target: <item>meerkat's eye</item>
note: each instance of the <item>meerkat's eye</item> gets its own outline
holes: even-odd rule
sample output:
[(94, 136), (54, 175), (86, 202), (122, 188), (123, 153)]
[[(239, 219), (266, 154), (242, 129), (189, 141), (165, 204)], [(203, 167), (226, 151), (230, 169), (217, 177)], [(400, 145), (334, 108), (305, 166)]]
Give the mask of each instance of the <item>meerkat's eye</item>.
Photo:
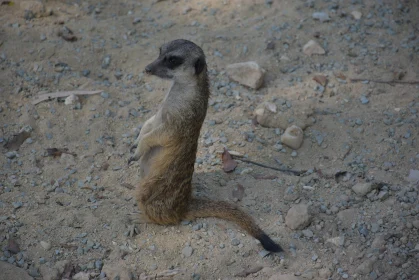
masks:
[(183, 59), (179, 57), (175, 56), (171, 56), (167, 58), (168, 64), (169, 62), (169, 67), (173, 69), (174, 68), (182, 64), (183, 63)]

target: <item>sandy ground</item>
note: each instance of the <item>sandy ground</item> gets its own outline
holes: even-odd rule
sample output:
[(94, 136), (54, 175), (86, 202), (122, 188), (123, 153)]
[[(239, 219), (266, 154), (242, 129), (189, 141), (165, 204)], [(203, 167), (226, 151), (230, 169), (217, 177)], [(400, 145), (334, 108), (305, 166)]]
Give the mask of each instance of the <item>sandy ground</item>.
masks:
[[(248, 279), (419, 279), (419, 188), (415, 171), (419, 169), (419, 85), (405, 81), (419, 81), (419, 1), (411, 1), (240, 1), (236, 0), (190, 1), (32, 1), (14, 1), (0, 5), (0, 150), (0, 238), (2, 267), (20, 279), (12, 270), (24, 270), (37, 279), (202, 279), (241, 279), (239, 273), (249, 269)], [(212, 96), (201, 135), (194, 179), (195, 195), (232, 201), (250, 213), (267, 233), (285, 249), (285, 254), (267, 254), (257, 242), (230, 223), (215, 219), (201, 219), (174, 226), (141, 225), (133, 229), (125, 217), (137, 209), (132, 190), (138, 182), (138, 163), (127, 166), (130, 147), (145, 120), (155, 113), (170, 83), (143, 74), (144, 67), (157, 57), (159, 45), (177, 38), (192, 40), (203, 48), (209, 66)], [(301, 113), (310, 111), (303, 119), (312, 125), (305, 128), (303, 146), (295, 151), (281, 144), (280, 137), (285, 128), (268, 128), (254, 123), (255, 109), (267, 101), (286, 115), (289, 125), (299, 120)], [(254, 60), (266, 70), (263, 87), (255, 90), (231, 81), (225, 72), (227, 64)], [(224, 173), (219, 153), (225, 147), (266, 165), (309, 171), (301, 176), (294, 176), (240, 161), (234, 173)], [(35, 97), (44, 93), (73, 90), (101, 90), (98, 94), (80, 96), (79, 101), (69, 105), (57, 99), (31, 104)], [(310, 225), (295, 231), (285, 224), (289, 209), (298, 204), (309, 206)], [(311, 39), (323, 46), (326, 54), (307, 56), (302, 48)], [(67, 153), (53, 157), (47, 153), (48, 148), (67, 149)], [(315, 12), (327, 12), (329, 20), (323, 21), (312, 18)], [(232, 193), (239, 184), (245, 189), (241, 201)], [(355, 192), (352, 187), (360, 183), (368, 189), (365, 195)], [(326, 77), (328, 83), (324, 87), (312, 79), (318, 75)], [(352, 82), (350, 78), (361, 78), (361, 82)]]

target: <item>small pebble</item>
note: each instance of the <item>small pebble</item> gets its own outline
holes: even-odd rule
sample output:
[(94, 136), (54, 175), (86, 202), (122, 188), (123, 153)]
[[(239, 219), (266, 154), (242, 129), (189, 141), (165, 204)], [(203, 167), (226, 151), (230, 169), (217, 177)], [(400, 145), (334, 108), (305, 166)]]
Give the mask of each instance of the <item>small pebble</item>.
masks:
[(189, 257), (191, 256), (193, 252), (193, 248), (189, 246), (187, 246), (183, 248), (182, 253), (185, 257)]
[(233, 240), (232, 238), (231, 245), (236, 246), (238, 246), (240, 244), (240, 240), (239, 240), (235, 238)]
[(369, 103), (369, 99), (367, 97), (363, 96), (361, 96), (360, 100), (362, 104), (368, 104)]

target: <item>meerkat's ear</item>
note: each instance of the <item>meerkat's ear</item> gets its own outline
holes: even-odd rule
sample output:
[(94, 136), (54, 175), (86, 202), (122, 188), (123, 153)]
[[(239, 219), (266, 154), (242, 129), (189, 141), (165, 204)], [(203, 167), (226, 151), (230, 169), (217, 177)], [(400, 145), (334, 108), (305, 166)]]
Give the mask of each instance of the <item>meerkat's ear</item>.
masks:
[(196, 61), (194, 67), (195, 65), (195, 74), (198, 75), (203, 71), (205, 66), (205, 62), (202, 58), (198, 58)]

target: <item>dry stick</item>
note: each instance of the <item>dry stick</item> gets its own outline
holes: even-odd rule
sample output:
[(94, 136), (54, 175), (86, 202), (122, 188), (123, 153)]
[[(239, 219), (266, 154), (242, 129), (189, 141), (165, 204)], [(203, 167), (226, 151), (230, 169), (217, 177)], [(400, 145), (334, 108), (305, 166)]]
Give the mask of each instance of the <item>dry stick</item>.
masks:
[(373, 79), (363, 78), (350, 78), (350, 81), (353, 82), (372, 81), (370, 82), (380, 83), (395, 84), (393, 83), (404, 84), (419, 84), (419, 81), (408, 81), (396, 80), (386, 81)]
[(250, 160), (244, 158), (239, 156), (233, 156), (232, 154), (233, 159), (236, 159), (244, 162), (249, 163), (262, 167), (267, 168), (278, 171), (286, 173), (289, 173), (295, 176), (299, 176), (307, 171), (304, 170), (298, 171), (299, 170), (286, 169), (274, 167), (263, 164)]
[(88, 95), (97, 94), (102, 92), (102, 90), (98, 90), (96, 91), (75, 91), (59, 92), (49, 93), (36, 96), (34, 98), (32, 101), (32, 104), (35, 105), (41, 102), (46, 100), (50, 100), (55, 98), (66, 97), (72, 95), (72, 94), (77, 95)]

